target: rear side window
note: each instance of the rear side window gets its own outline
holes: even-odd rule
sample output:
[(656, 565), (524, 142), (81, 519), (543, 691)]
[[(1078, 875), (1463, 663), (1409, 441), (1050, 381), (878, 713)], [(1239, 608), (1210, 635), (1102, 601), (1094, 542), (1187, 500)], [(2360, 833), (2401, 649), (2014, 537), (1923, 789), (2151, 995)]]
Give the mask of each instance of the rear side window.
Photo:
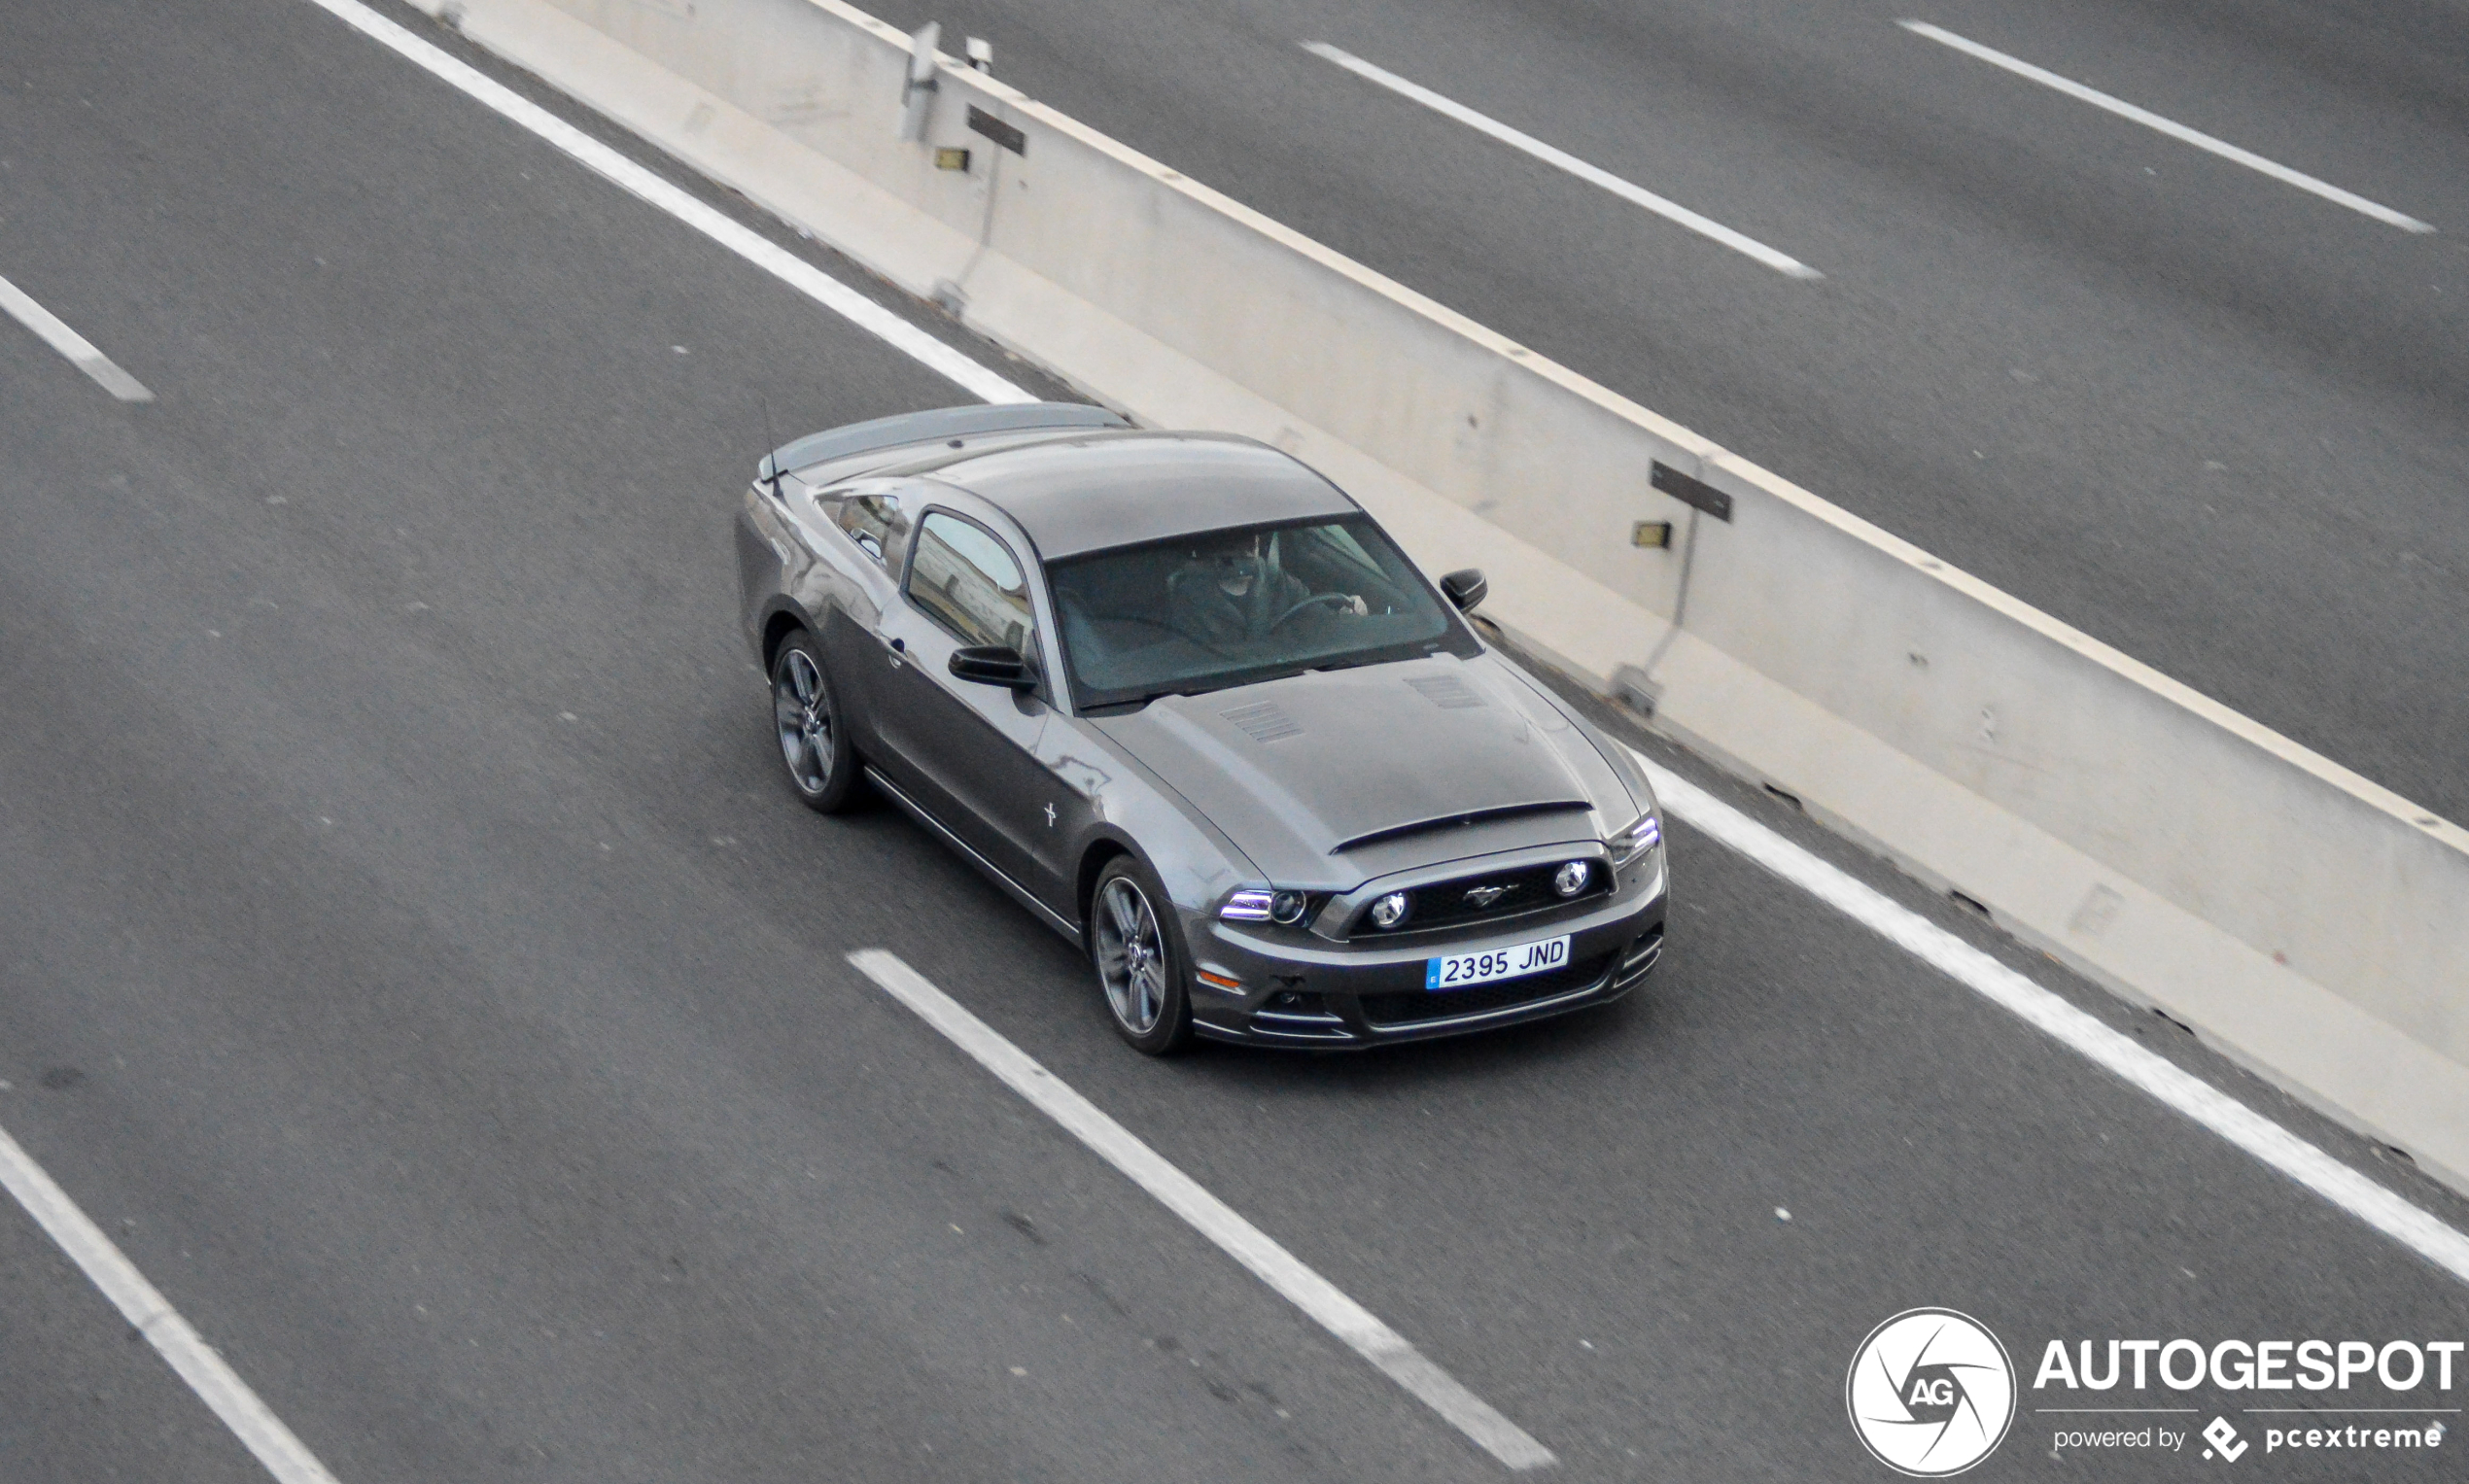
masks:
[(906, 586), (910, 598), (967, 644), (1006, 646), (1034, 659), (1036, 644), (1031, 604), (1021, 566), (998, 538), (970, 521), (936, 510), (923, 518)]

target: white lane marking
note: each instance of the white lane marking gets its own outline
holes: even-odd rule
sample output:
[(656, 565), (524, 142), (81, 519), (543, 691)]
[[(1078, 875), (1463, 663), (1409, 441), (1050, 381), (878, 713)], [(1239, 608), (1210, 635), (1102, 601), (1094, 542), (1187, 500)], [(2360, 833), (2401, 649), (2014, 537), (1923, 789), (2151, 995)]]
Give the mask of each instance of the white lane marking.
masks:
[(2463, 1233), (2008, 967), (1651, 760), (1637, 757), (1668, 811), (1811, 894), (2301, 1185), (2452, 1275), (2469, 1282), (2469, 1234)]
[(123, 401), (144, 402), (156, 399), (151, 392), (70, 327), (10, 281), (0, 276), (0, 306), (116, 397)]
[(1790, 277), (1814, 280), (1824, 276), (1817, 270), (1773, 248), (1430, 89), (1323, 42), (1304, 43), (1305, 51), (1641, 207), (1723, 245)]
[(337, 1484), (332, 1476), (229, 1366), (168, 1303), (115, 1245), (4, 1129), (0, 1129), (0, 1186), (6, 1189), (280, 1484)]
[(1407, 1339), (1309, 1267), (893, 954), (885, 949), (863, 949), (847, 955), (852, 965), (1139, 1187), (1512, 1470), (1533, 1469), (1555, 1463), (1554, 1455), (1415, 1349)]
[(1924, 21), (1905, 18), (1897, 22), (1902, 28), (2113, 114), (2386, 224), (2417, 233), (2434, 233), (2433, 225), (2088, 86)]
[(463, 62), (352, 0), (309, 1), (433, 75), (535, 134), (589, 169), (785, 282), (834, 313), (990, 403), (1018, 403), (1038, 400), (1027, 392), (634, 161)]

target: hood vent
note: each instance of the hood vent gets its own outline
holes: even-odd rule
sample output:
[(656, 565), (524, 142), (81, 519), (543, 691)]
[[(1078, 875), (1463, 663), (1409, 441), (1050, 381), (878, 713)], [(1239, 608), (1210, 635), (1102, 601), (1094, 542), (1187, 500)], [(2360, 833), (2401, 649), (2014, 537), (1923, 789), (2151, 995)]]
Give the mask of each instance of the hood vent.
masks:
[(1464, 680), (1454, 675), (1438, 675), (1409, 679), (1406, 683), (1442, 709), (1462, 709), (1481, 707), (1486, 703), (1467, 685)]
[(1274, 702), (1262, 702), (1223, 711), (1221, 715), (1258, 742), (1267, 743), (1303, 734), (1303, 728)]

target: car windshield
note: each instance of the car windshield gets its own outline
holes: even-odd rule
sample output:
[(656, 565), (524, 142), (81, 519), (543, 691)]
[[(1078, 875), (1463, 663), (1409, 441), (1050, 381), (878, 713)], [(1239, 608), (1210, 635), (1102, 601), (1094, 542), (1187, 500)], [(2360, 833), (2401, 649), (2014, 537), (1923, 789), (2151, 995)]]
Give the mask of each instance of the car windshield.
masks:
[(1075, 700), (1084, 707), (1136, 704), (1164, 694), (1201, 692), (1298, 673), (1416, 657), (1444, 650), (1469, 658), (1479, 651), (1476, 641), (1371, 519), (1359, 516), (1215, 532), (1094, 553), (1052, 564), (1048, 570)]

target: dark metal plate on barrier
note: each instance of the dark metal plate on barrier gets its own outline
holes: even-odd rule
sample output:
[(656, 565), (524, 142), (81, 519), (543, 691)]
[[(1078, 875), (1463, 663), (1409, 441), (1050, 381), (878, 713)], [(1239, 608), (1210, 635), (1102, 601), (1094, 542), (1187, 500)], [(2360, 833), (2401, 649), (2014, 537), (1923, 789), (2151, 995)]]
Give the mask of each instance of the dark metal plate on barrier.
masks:
[(1729, 495), (1657, 461), (1652, 464), (1651, 481), (1652, 488), (1668, 495), (1696, 509), (1727, 523), (1732, 519), (1733, 500)]
[(1015, 154), (1025, 155), (1026, 136), (1024, 131), (971, 104), (967, 113), (967, 126)]

